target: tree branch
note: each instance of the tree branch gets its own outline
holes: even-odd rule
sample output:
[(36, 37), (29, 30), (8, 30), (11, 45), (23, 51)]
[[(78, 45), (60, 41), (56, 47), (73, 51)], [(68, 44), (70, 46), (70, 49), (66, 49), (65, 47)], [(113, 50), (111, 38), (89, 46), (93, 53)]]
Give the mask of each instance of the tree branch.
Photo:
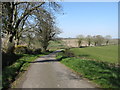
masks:
[(28, 10), (25, 12), (24, 13), (17, 21), (16, 24), (15, 29), (17, 29), (20, 23), (24, 17), (30, 13), (35, 10), (39, 7), (43, 5), (45, 2), (42, 2), (42, 3), (29, 10)]

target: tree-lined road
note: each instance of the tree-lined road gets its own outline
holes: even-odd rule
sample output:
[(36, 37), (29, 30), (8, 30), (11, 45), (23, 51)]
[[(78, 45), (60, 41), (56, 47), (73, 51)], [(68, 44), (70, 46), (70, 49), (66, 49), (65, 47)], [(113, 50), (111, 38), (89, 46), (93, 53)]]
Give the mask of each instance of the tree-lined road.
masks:
[(29, 69), (23, 76), (19, 83), (18, 82), (17, 88), (94, 88), (97, 86), (89, 82), (85, 79), (81, 79), (83, 78), (81, 77), (65, 66), (55, 59), (55, 56), (56, 52), (53, 53), (49, 54), (50, 55), (43, 56), (37, 59), (36, 61), (32, 62), (32, 63)]

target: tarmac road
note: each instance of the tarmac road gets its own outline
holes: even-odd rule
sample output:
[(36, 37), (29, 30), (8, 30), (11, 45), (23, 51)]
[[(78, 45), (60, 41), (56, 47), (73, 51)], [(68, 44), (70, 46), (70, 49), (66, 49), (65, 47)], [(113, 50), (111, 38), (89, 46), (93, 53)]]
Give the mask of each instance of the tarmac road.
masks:
[(92, 83), (85, 79), (84, 79), (67, 67), (62, 64), (57, 60), (55, 58), (55, 54), (60, 51), (55, 51), (57, 52), (54, 52), (48, 55), (44, 56), (41, 57), (36, 60), (36, 61), (30, 63), (32, 63), (29, 69), (28, 70), (23, 76), (16, 88), (96, 88), (96, 85)]

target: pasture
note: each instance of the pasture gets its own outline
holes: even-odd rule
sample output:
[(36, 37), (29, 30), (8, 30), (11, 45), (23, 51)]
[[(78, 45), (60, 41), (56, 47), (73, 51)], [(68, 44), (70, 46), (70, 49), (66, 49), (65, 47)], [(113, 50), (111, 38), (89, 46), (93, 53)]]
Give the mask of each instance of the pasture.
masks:
[(53, 41), (49, 42), (49, 44), (48, 48), (50, 51), (54, 51), (59, 49), (63, 49), (67, 48), (67, 46), (63, 44), (65, 43), (61, 40), (56, 40), (58, 41)]
[(93, 47), (79, 48), (73, 48), (69, 50), (75, 54), (75, 56), (78, 56), (82, 58), (90, 59), (100, 61), (111, 63), (117, 64), (118, 62), (118, 45), (112, 45), (108, 46), (101, 46)]

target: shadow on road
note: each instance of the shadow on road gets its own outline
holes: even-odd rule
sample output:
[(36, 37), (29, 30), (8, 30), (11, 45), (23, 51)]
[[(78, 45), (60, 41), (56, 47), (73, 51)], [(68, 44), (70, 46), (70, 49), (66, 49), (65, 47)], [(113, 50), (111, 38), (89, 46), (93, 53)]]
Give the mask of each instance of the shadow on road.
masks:
[(48, 58), (46, 60), (39, 60), (31, 62), (29, 63), (39, 63), (52, 62), (58, 62), (62, 60), (63, 59), (48, 59), (51, 58), (55, 57), (55, 54), (61, 51), (62, 50), (58, 50), (56, 51), (55, 51), (49, 54), (50, 55), (41, 56), (41, 58)]
[(51, 60), (43, 60), (31, 62), (29, 63), (38, 63), (51, 62), (57, 62), (61, 60), (59, 59), (60, 60), (53, 59)]

